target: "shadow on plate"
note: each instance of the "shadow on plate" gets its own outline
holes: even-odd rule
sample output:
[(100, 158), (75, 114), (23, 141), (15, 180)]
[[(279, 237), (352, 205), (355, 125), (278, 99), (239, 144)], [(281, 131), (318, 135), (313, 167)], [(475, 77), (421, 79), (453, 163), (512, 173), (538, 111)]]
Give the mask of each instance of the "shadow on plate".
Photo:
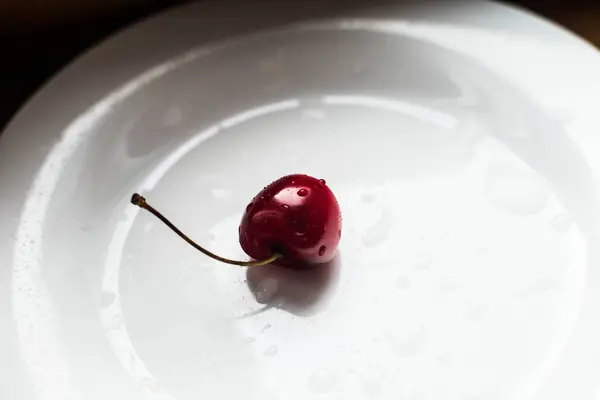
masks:
[(247, 283), (257, 302), (264, 306), (260, 309), (244, 315), (239, 318), (247, 318), (261, 313), (273, 308), (284, 310), (298, 316), (310, 316), (316, 314), (326, 308), (330, 300), (333, 289), (339, 279), (341, 258), (339, 252), (330, 262), (312, 269), (302, 270), (297, 270), (270, 265), (256, 268), (247, 268)]

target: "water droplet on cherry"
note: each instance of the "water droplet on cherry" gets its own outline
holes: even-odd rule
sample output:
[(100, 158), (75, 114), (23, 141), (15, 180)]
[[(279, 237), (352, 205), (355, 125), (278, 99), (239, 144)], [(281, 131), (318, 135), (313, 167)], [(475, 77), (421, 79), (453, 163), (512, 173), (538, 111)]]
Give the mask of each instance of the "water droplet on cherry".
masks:
[(300, 220), (296, 219), (295, 219), (291, 221), (291, 225), (294, 229), (294, 234), (299, 236), (303, 236), (306, 234), (307, 228)]
[(304, 188), (303, 188), (299, 190), (298, 189), (297, 195), (298, 193), (298, 196), (302, 197), (306, 197), (309, 193), (308, 189)]
[(326, 185), (326, 180), (322, 179), (320, 179), (319, 182), (321, 185)]
[(327, 249), (324, 245), (319, 248), (318, 253), (319, 256), (323, 256), (325, 253)]
[(254, 204), (253, 203), (249, 203), (246, 208), (246, 212), (249, 212), (252, 208)]

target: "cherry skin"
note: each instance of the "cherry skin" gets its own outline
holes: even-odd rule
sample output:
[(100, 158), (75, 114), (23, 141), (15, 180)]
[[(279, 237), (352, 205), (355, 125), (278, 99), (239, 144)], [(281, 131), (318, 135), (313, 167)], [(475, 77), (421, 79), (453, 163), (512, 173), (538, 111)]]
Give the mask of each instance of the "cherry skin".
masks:
[(320, 180), (307, 175), (294, 174), (283, 177), (271, 183), (255, 196), (243, 215), (239, 231), (240, 244), (245, 253), (256, 260), (263, 260), (277, 254), (282, 256), (273, 262), (277, 265), (294, 268), (306, 268), (331, 261), (335, 255), (341, 237), (342, 221), (340, 208), (336, 198), (324, 180)]

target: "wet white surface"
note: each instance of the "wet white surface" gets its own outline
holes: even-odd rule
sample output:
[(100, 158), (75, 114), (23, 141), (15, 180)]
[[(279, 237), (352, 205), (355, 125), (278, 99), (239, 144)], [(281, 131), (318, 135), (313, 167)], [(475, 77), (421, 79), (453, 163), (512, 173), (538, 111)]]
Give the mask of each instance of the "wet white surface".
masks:
[[(349, 11), (346, 18), (300, 24), (235, 41), (207, 43), (196, 25), (181, 16), (203, 9), (198, 5), (162, 17), (105, 45), (107, 73), (87, 86), (98, 100), (81, 110), (74, 106), (77, 92), (59, 91), (80, 81), (99, 56), (90, 55), (43, 92), (11, 125), (0, 141), (0, 177), (4, 242), (0, 256), (10, 314), (0, 316), (7, 329), (10, 355), (0, 367), (14, 375), (8, 398), (41, 399), (200, 399), (450, 399), (594, 399), (599, 369), (598, 321), (598, 222), (596, 187), (599, 118), (591, 105), (600, 104), (599, 56), (579, 40), (525, 14), (485, 2), (448, 8), (443, 5)], [(197, 253), (150, 216), (127, 204), (131, 193), (138, 190), (194, 238), (225, 257), (244, 258), (237, 241), (239, 219), (248, 200), (268, 182), (294, 171), (325, 178), (338, 197), (344, 217), (344, 233), (336, 262), (313, 274), (270, 268), (248, 270), (217, 264)], [(167, 27), (174, 29), (163, 45), (157, 46), (143, 71), (128, 72), (118, 43), (134, 43)], [(58, 93), (63, 93), (64, 111), (40, 111)], [(124, 76), (114, 81), (109, 65)]]

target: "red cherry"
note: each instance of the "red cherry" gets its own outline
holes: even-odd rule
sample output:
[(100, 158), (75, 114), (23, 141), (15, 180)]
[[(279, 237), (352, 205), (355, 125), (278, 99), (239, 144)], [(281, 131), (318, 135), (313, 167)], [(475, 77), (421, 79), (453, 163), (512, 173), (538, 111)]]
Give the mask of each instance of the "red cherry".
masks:
[(247, 207), (239, 229), (240, 243), (244, 251), (256, 261), (237, 261), (218, 256), (194, 242), (158, 211), (148, 204), (144, 197), (136, 193), (131, 197), (131, 203), (153, 214), (189, 244), (204, 254), (216, 260), (229, 264), (244, 266), (258, 266), (274, 263), (287, 267), (302, 268), (331, 261), (335, 255), (341, 236), (342, 219), (338, 202), (324, 180), (319, 180), (306, 175), (289, 175), (275, 181), (261, 191)]
[(242, 219), (239, 231), (239, 238), (242, 249), (251, 257), (257, 260), (265, 259), (275, 254), (279, 254), (283, 257), (274, 262), (279, 265), (298, 268), (328, 262), (334, 257), (340, 240), (342, 220), (339, 205), (333, 193), (324, 181), (305, 175), (289, 175), (276, 180), (261, 191), (247, 207)]

